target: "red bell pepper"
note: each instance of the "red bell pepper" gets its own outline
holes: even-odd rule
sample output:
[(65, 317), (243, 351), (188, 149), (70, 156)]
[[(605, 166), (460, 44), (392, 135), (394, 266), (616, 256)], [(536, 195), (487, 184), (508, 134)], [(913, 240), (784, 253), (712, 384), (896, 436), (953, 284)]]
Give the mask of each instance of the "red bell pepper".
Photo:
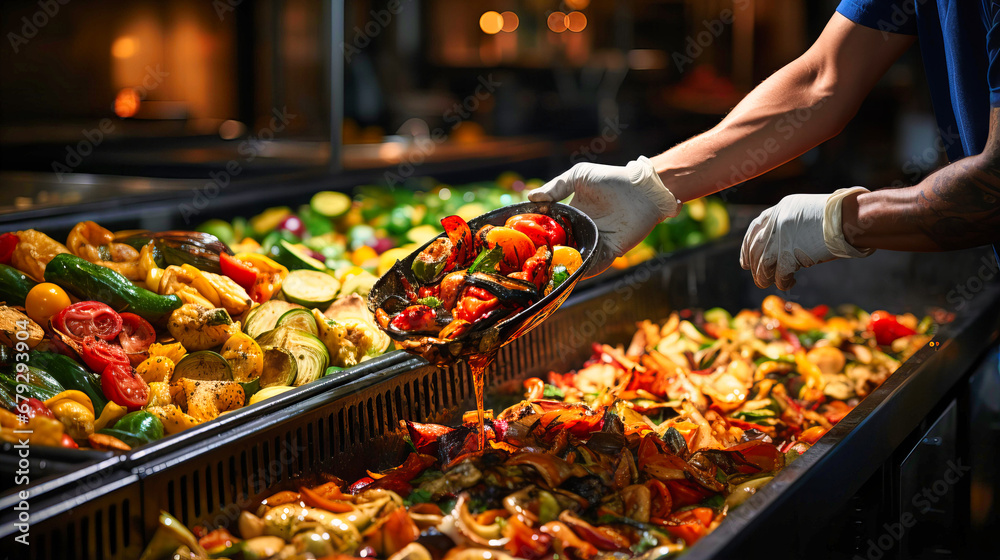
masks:
[(254, 286), (257, 281), (258, 276), (258, 272), (250, 265), (241, 261), (236, 257), (225, 252), (220, 252), (220, 267), (223, 274), (228, 277), (249, 292)]
[(895, 315), (882, 311), (875, 311), (871, 316), (868, 328), (875, 336), (876, 340), (879, 345), (891, 345), (896, 339), (916, 334), (916, 331), (900, 323)]
[(533, 242), (536, 247), (560, 245), (565, 245), (567, 237), (564, 228), (551, 217), (541, 214), (519, 214), (511, 217), (506, 221), (505, 226), (525, 234)]
[(13, 233), (8, 232), (0, 235), (0, 263), (8, 265), (11, 264), (13, 253), (20, 239)]

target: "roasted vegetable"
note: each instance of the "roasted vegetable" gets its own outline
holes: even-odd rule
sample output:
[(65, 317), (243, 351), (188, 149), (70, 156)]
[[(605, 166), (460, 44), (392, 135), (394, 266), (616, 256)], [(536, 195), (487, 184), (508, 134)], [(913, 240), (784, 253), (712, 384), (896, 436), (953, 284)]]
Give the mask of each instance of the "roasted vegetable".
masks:
[[(28, 348), (33, 348), (40, 343), (44, 335), (42, 327), (30, 318), (14, 308), (0, 304), (0, 345), (14, 348), (19, 341), (26, 344)], [(22, 333), (27, 336), (18, 336)]]
[(221, 352), (222, 356), (232, 368), (232, 379), (238, 382), (244, 383), (252, 381), (258, 378), (263, 370), (263, 351), (256, 341), (244, 333), (236, 333), (227, 340)]
[(157, 249), (161, 254), (166, 264), (179, 266), (189, 264), (200, 270), (220, 274), (221, 270), (219, 263), (219, 253), (231, 253), (228, 247), (213, 235), (201, 232), (179, 231), (165, 231), (156, 233), (146, 232), (136, 233), (119, 241), (136, 248), (140, 248), (153, 240)]
[(45, 280), (61, 286), (68, 292), (84, 300), (93, 300), (105, 303), (117, 311), (130, 311), (150, 321), (156, 322), (181, 306), (181, 300), (175, 296), (161, 296), (134, 285), (127, 278), (112, 270), (89, 262), (66, 252), (53, 257), (45, 269)]
[(171, 313), (167, 325), (170, 334), (189, 351), (206, 350), (223, 344), (233, 334), (238, 331), (238, 326), (234, 323), (225, 309), (211, 309), (191, 304), (185, 304)]
[(177, 382), (183, 379), (214, 381), (233, 381), (233, 370), (228, 361), (221, 355), (213, 351), (203, 350), (188, 354), (176, 364), (170, 379), (171, 382)]
[(292, 309), (305, 309), (301, 305), (279, 300), (271, 300), (252, 310), (245, 322), (244, 331), (247, 335), (254, 339), (275, 328), (279, 318)]
[(282, 292), (288, 301), (308, 307), (316, 307), (325, 308), (333, 302), (340, 287), (340, 283), (327, 273), (313, 270), (292, 270), (285, 279), (282, 285)]
[(171, 390), (174, 403), (183, 411), (199, 422), (211, 420), (217, 417), (220, 413), (237, 409), (243, 406), (246, 401), (244, 391), (240, 384), (232, 381), (214, 381), (196, 380), (184, 378), (173, 384)]
[(41, 352), (36, 350), (29, 353), (29, 362), (33, 367), (37, 367), (45, 372), (66, 390), (77, 390), (83, 392), (91, 401), (96, 415), (100, 416), (103, 411), (107, 401), (101, 389), (99, 377), (81, 366), (75, 361), (69, 357), (51, 352)]
[(67, 247), (69, 252), (90, 262), (113, 270), (130, 280), (137, 281), (145, 281), (145, 275), (141, 271), (139, 249), (124, 243), (115, 243), (115, 236), (108, 230), (91, 221), (85, 221), (77, 224), (71, 231), (67, 240)]
[(37, 283), (19, 270), (11, 266), (4, 264), (0, 264), (0, 302), (5, 302), (10, 305), (24, 306), (26, 297), (30, 291)]
[(45, 281), (44, 274), (48, 264), (55, 256), (69, 253), (65, 246), (44, 234), (32, 229), (15, 232), (19, 240), (12, 255), (10, 264), (15, 268), (26, 274), (37, 282)]
[(296, 377), (292, 385), (299, 386), (316, 380), (325, 373), (330, 357), (328, 350), (316, 336), (300, 330), (288, 327), (277, 327), (258, 338), (257, 342), (266, 353), (269, 348), (281, 348), (290, 352), (296, 363)]
[(113, 428), (104, 428), (99, 433), (115, 437), (132, 447), (152, 442), (164, 438), (164, 425), (158, 417), (146, 411), (135, 411), (127, 414), (115, 423)]

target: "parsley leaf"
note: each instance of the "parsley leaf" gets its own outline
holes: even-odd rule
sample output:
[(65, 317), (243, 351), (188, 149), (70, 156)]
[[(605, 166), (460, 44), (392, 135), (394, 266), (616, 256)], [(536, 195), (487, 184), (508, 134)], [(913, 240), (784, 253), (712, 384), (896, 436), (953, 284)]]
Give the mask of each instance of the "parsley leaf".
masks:
[(565, 393), (563, 389), (554, 385), (549, 384), (545, 384), (543, 392), (543, 396), (546, 398), (565, 398)]
[(442, 302), (438, 298), (433, 296), (421, 298), (417, 300), (418, 304), (426, 305), (432, 308), (438, 308), (442, 306)]
[(469, 274), (479, 271), (495, 271), (496, 267), (501, 261), (503, 254), (502, 250), (498, 245), (490, 249), (483, 249), (468, 269)]

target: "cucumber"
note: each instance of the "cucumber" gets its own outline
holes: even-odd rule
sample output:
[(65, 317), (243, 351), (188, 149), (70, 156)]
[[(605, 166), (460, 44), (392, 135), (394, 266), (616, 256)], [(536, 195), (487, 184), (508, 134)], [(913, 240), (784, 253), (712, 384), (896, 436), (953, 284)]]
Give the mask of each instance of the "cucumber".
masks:
[(276, 261), (292, 270), (304, 269), (322, 272), (327, 269), (324, 263), (310, 256), (297, 247), (291, 242), (284, 239), (280, 239), (271, 250)]
[(352, 208), (352, 200), (347, 194), (330, 191), (322, 191), (315, 194), (310, 202), (311, 208), (316, 212), (328, 218), (336, 218), (345, 214)]
[(222, 355), (208, 350), (203, 350), (186, 355), (177, 363), (171, 378), (172, 383), (184, 378), (209, 381), (233, 381), (232, 368)]
[(79, 390), (86, 394), (91, 400), (98, 419), (107, 402), (101, 388), (100, 376), (92, 373), (72, 359), (66, 356), (52, 352), (45, 352), (34, 350), (29, 353), (29, 364), (42, 370), (65, 390)]
[(24, 306), (25, 300), (28, 293), (37, 283), (20, 271), (13, 267), (4, 264), (0, 264), (0, 302), (5, 302), (9, 305), (18, 306)]
[(281, 316), (291, 309), (302, 308), (302, 306), (297, 304), (279, 300), (272, 299), (262, 304), (248, 316), (244, 325), (244, 332), (250, 337), (255, 339), (267, 332), (275, 328), (278, 320)]
[(0, 383), (10, 392), (21, 395), (24, 398), (35, 398), (43, 402), (55, 396), (59, 392), (43, 387), (20, 382), (10, 375), (4, 374), (0, 374)]
[(279, 347), (268, 347), (263, 349), (264, 355), (262, 372), (257, 381), (261, 389), (274, 386), (291, 386), (297, 375), (297, 362), (289, 350)]
[(309, 333), (297, 329), (286, 327), (279, 327), (259, 337), (258, 342), (265, 351), (265, 361), (267, 361), (267, 348), (279, 348), (289, 351), (294, 359), (297, 371), (293, 385), (299, 386), (316, 380), (323, 376), (329, 363), (329, 353), (323, 342), (317, 337)]
[(316, 321), (312, 314), (309, 310), (302, 308), (296, 308), (286, 312), (280, 317), (276, 323), (276, 327), (288, 327), (304, 331), (314, 335), (318, 335), (318, 329)]
[(340, 283), (332, 276), (323, 272), (307, 270), (294, 270), (289, 273), (282, 284), (282, 291), (286, 300), (308, 307), (326, 307), (333, 303), (340, 288)]
[(12, 391), (4, 384), (0, 382), (0, 407), (11, 411), (15, 411), (17, 406), (16, 394)]
[(44, 275), (46, 281), (54, 283), (81, 299), (99, 301), (107, 304), (118, 312), (127, 311), (134, 313), (152, 322), (160, 320), (183, 305), (180, 299), (177, 295), (158, 295), (148, 290), (138, 287), (118, 272), (102, 266), (94, 264), (68, 253), (63, 253), (55, 256), (46, 267)]

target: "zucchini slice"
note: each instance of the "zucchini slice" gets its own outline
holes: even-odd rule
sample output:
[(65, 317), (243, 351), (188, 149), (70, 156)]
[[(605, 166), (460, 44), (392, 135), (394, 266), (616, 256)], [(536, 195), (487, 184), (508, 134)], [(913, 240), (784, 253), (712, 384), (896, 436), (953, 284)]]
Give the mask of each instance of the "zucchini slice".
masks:
[(327, 269), (324, 263), (310, 256), (287, 240), (281, 238), (271, 250), (274, 252), (276, 260), (291, 270), (301, 269), (319, 271), (321, 272)]
[(279, 347), (265, 347), (263, 351), (263, 367), (261, 375), (258, 377), (259, 387), (264, 388), (274, 386), (290, 386), (294, 381), (297, 375), (297, 362), (289, 350)]
[(290, 386), (276, 385), (262, 389), (254, 394), (249, 400), (248, 404), (252, 405), (290, 390), (294, 388)]
[(231, 366), (223, 356), (213, 351), (204, 350), (188, 354), (177, 363), (171, 378), (171, 382), (176, 382), (183, 378), (195, 380), (216, 381), (233, 381), (233, 371)]
[(296, 270), (289, 273), (282, 285), (282, 292), (287, 300), (307, 307), (324, 308), (333, 303), (340, 288), (340, 283), (332, 276), (323, 272), (304, 270)]
[(345, 214), (351, 209), (353, 203), (351, 197), (344, 193), (329, 191), (322, 191), (315, 194), (310, 202), (312, 210), (328, 218), (336, 218)]
[(281, 315), (276, 323), (275, 327), (283, 327), (285, 326), (303, 331), (318, 336), (318, 329), (316, 320), (308, 309), (296, 308), (288, 311)]
[(283, 314), (292, 309), (301, 308), (302, 306), (290, 302), (272, 299), (257, 307), (253, 314), (248, 317), (244, 326), (244, 332), (250, 337), (255, 339), (267, 332), (275, 328), (277, 321)]
[(278, 327), (259, 337), (258, 342), (265, 351), (265, 360), (266, 362), (268, 349), (277, 347), (289, 351), (294, 359), (297, 371), (293, 385), (299, 386), (316, 380), (323, 376), (329, 363), (329, 353), (326, 347), (319, 338), (309, 333), (291, 327)]

